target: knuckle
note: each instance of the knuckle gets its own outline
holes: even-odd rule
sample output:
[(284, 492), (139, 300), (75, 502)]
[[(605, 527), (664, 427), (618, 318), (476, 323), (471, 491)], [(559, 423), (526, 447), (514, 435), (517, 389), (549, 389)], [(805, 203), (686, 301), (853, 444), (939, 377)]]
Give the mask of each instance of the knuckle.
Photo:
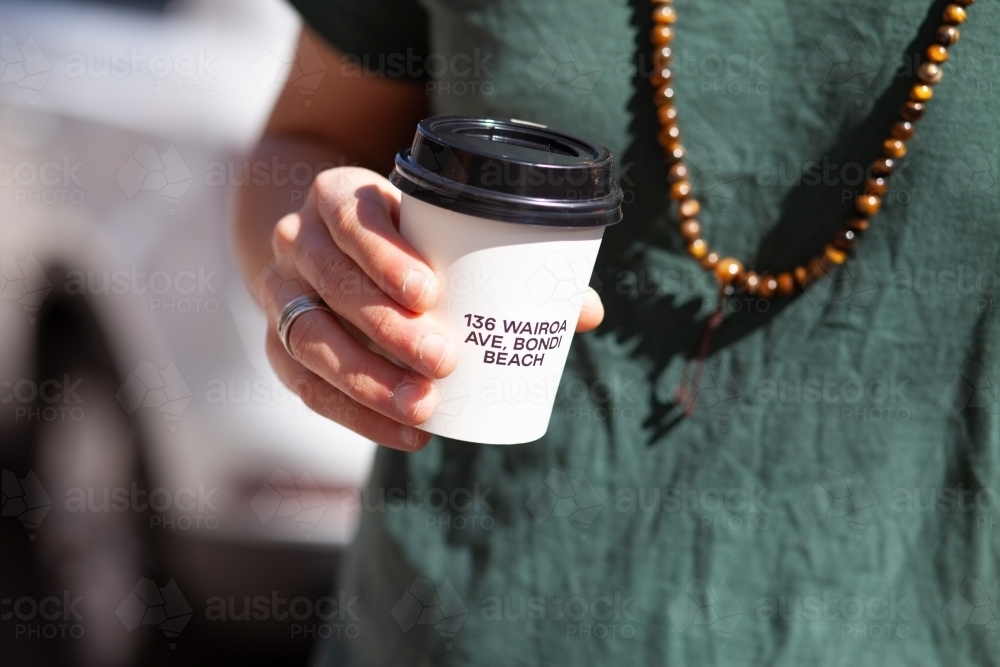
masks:
[(389, 307), (379, 307), (373, 318), (370, 336), (375, 343), (384, 347), (393, 342), (397, 338), (399, 333), (397, 319), (394, 312)]
[(332, 294), (338, 302), (344, 297), (353, 295), (358, 292), (363, 277), (359, 268), (351, 258), (342, 253), (331, 253), (320, 262), (322, 267), (319, 272), (317, 288), (322, 292)]
[(293, 215), (286, 215), (278, 221), (272, 232), (271, 239), (272, 250), (276, 253), (289, 254), (294, 245), (296, 239), (298, 235)]

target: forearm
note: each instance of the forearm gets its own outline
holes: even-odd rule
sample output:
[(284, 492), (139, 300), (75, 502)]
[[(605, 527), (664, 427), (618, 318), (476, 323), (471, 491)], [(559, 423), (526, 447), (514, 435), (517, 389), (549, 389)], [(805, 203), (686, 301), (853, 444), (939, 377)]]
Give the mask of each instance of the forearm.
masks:
[(246, 162), (248, 167), (245, 173), (234, 174), (244, 182), (237, 189), (234, 231), (234, 241), (242, 276), (248, 286), (254, 281), (272, 257), (271, 238), (275, 224), (285, 215), (299, 209), (305, 202), (312, 180), (319, 172), (331, 168), (355, 163), (347, 152), (328, 145), (319, 140), (281, 136), (269, 136), (264, 138)]

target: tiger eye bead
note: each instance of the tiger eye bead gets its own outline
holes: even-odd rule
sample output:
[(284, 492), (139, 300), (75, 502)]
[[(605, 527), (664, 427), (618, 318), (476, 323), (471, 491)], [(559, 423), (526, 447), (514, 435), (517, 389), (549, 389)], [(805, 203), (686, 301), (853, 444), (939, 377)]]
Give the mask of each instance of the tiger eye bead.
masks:
[(792, 274), (788, 272), (784, 272), (777, 276), (777, 288), (779, 293), (785, 296), (791, 295), (794, 291), (794, 280)]
[(670, 197), (675, 200), (681, 200), (687, 197), (691, 191), (691, 186), (689, 181), (685, 180), (681, 180), (672, 184), (670, 192)]
[(905, 155), (907, 150), (904, 142), (898, 139), (886, 139), (883, 144), (883, 152), (887, 157), (896, 158), (901, 158)]
[(670, 105), (664, 105), (657, 108), (658, 119), (661, 125), (669, 125), (674, 123), (677, 118), (677, 109)]
[(846, 254), (843, 250), (839, 249), (832, 245), (826, 245), (824, 252), (825, 259), (834, 264), (843, 264), (846, 260)]
[(950, 4), (946, 6), (942, 17), (945, 23), (950, 24), (962, 24), (966, 19), (967, 15), (965, 9), (957, 4)]
[(948, 60), (948, 50), (944, 45), (936, 44), (928, 47), (926, 54), (929, 61), (940, 64)]
[(747, 271), (743, 281), (748, 293), (752, 295), (757, 293), (759, 286), (759, 277), (757, 273), (753, 271)]
[(691, 218), (683, 221), (680, 226), (680, 232), (682, 236), (689, 244), (700, 238), (701, 231), (702, 229), (700, 223), (695, 219)]
[(652, 29), (651, 40), (654, 45), (661, 46), (669, 44), (672, 42), (674, 35), (674, 30), (667, 25), (657, 25)]
[(670, 163), (682, 160), (686, 153), (682, 145), (676, 144), (667, 149), (665, 153), (666, 160)]
[(718, 253), (714, 251), (710, 251), (705, 257), (701, 258), (700, 263), (703, 268), (707, 270), (715, 270), (720, 260), (720, 257)]
[(682, 218), (692, 218), (698, 215), (700, 211), (700, 204), (697, 199), (689, 198), (680, 202), (678, 210)]
[(856, 240), (856, 234), (853, 230), (845, 228), (841, 228), (836, 233), (833, 240), (833, 245), (840, 250), (847, 251), (854, 247)]
[(661, 67), (652, 74), (650, 79), (653, 86), (656, 87), (660, 87), (671, 81), (672, 73), (669, 67)]
[(653, 19), (656, 24), (674, 24), (676, 21), (676, 12), (673, 7), (668, 4), (663, 4), (656, 8), (653, 13)]
[(690, 255), (697, 259), (703, 258), (708, 252), (708, 248), (707, 244), (704, 240), (699, 238), (691, 242), (688, 247), (688, 251)]
[(888, 187), (888, 180), (884, 177), (873, 176), (866, 179), (864, 189), (865, 193), (881, 195), (885, 193)]
[(891, 158), (887, 157), (873, 162), (870, 168), (871, 174), (878, 176), (886, 176), (890, 175), (896, 166), (895, 160)]
[(678, 181), (686, 179), (689, 175), (689, 171), (687, 167), (684, 163), (675, 163), (668, 171), (667, 178), (669, 182), (674, 183)]
[(918, 76), (922, 82), (932, 85), (940, 82), (943, 76), (943, 71), (939, 65), (931, 62), (925, 62), (920, 67), (918, 71)]
[(653, 56), (654, 66), (658, 68), (668, 66), (672, 59), (673, 54), (672, 49), (669, 45), (663, 45), (656, 49)]
[(923, 103), (911, 100), (908, 100), (903, 106), (900, 111), (900, 114), (905, 120), (914, 122), (920, 119), (924, 113), (925, 107)]
[(877, 214), (880, 209), (881, 203), (881, 199), (878, 195), (872, 194), (863, 194), (857, 198), (856, 203), (857, 210), (864, 215), (869, 217)]
[(724, 258), (719, 260), (715, 267), (715, 272), (720, 282), (725, 283), (731, 282), (739, 275), (743, 273), (743, 267), (741, 263), (734, 258)]
[(849, 229), (855, 232), (862, 232), (868, 229), (870, 225), (870, 221), (866, 218), (858, 216), (849, 218), (845, 223), (845, 226)]
[(929, 86), (925, 84), (916, 84), (911, 89), (910, 96), (914, 101), (925, 102), (929, 100), (933, 97), (933, 89)]
[(771, 298), (778, 286), (777, 281), (774, 277), (766, 274), (760, 276), (758, 288), (758, 294), (764, 298)]
[(658, 135), (658, 140), (661, 146), (665, 148), (669, 148), (677, 144), (680, 138), (680, 130), (675, 124), (662, 128)]
[(796, 283), (801, 286), (805, 286), (809, 278), (808, 271), (805, 267), (799, 266), (794, 269), (792, 273)]
[(942, 25), (937, 30), (935, 35), (936, 41), (943, 45), (948, 46), (953, 44), (959, 41), (961, 35), (959, 29), (952, 25)]
[(657, 106), (671, 103), (674, 96), (674, 91), (669, 84), (664, 84), (657, 89), (654, 95), (654, 102)]
[(891, 135), (895, 138), (904, 141), (912, 137), (915, 127), (910, 121), (901, 121), (894, 124), (891, 130)]

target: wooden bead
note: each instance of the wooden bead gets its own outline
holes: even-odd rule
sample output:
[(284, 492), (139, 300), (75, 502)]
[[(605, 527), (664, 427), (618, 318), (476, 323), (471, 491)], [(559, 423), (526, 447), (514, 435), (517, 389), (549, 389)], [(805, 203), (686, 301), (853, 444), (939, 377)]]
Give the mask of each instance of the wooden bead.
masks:
[(670, 105), (664, 105), (657, 108), (658, 119), (661, 125), (669, 125), (674, 123), (677, 118), (677, 113), (676, 108)]
[(658, 134), (658, 141), (663, 148), (668, 149), (678, 144), (680, 136), (680, 129), (675, 125), (663, 127)]
[(654, 67), (659, 68), (669, 66), (673, 55), (672, 48), (668, 45), (663, 45), (656, 49), (655, 49), (653, 57)]
[(957, 4), (950, 4), (945, 7), (942, 18), (945, 23), (954, 25), (963, 23), (966, 20), (967, 16), (965, 9)]
[(676, 23), (676, 12), (673, 7), (668, 4), (664, 4), (657, 7), (653, 12), (653, 19), (655, 23), (669, 25)]
[(676, 201), (686, 198), (691, 193), (691, 186), (689, 181), (685, 180), (681, 180), (672, 184), (670, 192), (670, 197)]
[(720, 257), (718, 253), (714, 251), (710, 251), (707, 255), (700, 260), (700, 263), (703, 268), (707, 270), (715, 270), (720, 260)]
[(708, 248), (707, 244), (704, 240), (699, 238), (690, 243), (688, 247), (688, 253), (697, 259), (700, 259), (708, 253)]
[(689, 198), (680, 202), (678, 210), (682, 218), (692, 218), (698, 215), (700, 211), (700, 204), (697, 199)]
[(794, 280), (792, 274), (788, 272), (784, 272), (777, 276), (777, 287), (779, 293), (785, 296), (791, 295), (794, 291)]
[(659, 46), (670, 44), (672, 42), (674, 35), (674, 30), (667, 25), (658, 25), (653, 28), (651, 36), (651, 40), (654, 45)]
[(758, 288), (758, 294), (764, 298), (771, 298), (778, 286), (776, 279), (768, 274), (764, 274), (760, 276)]
[(834, 264), (843, 264), (846, 260), (847, 255), (844, 251), (837, 248), (831, 244), (825, 247), (824, 255), (825, 259)]
[(875, 215), (879, 212), (881, 204), (881, 199), (878, 195), (872, 194), (863, 194), (856, 199), (856, 206), (859, 212), (868, 217)]
[(914, 122), (920, 119), (924, 113), (925, 107), (923, 103), (911, 100), (908, 100), (903, 106), (900, 111), (901, 116), (908, 121)]
[(680, 226), (680, 232), (682, 236), (689, 244), (692, 243), (699, 238), (702, 230), (700, 223), (695, 219), (691, 218), (683, 221)]
[(865, 180), (864, 192), (867, 193), (881, 195), (887, 191), (888, 187), (888, 178), (876, 176), (871, 176)]
[(894, 124), (891, 130), (891, 135), (895, 138), (904, 141), (912, 137), (915, 128), (912, 122), (906, 121), (901, 121)]
[(902, 141), (898, 139), (890, 139), (885, 140), (883, 143), (883, 152), (887, 157), (896, 158), (902, 158), (907, 153), (906, 144)]
[(910, 96), (914, 101), (923, 102), (930, 100), (933, 96), (933, 89), (929, 86), (925, 84), (916, 84), (911, 89)]
[(925, 62), (920, 67), (918, 71), (918, 76), (922, 82), (932, 85), (937, 83), (942, 79), (943, 71), (939, 65), (931, 62)]
[(936, 41), (945, 46), (949, 46), (959, 41), (961, 35), (959, 29), (952, 25), (941, 25), (937, 30), (935, 35)]
[(857, 236), (854, 230), (847, 228), (841, 228), (836, 233), (833, 240), (833, 245), (840, 250), (848, 251), (854, 246)]
[(858, 216), (849, 218), (845, 223), (845, 226), (855, 232), (862, 232), (868, 229), (870, 225), (870, 221), (866, 218)]
[(809, 277), (808, 274), (808, 270), (802, 266), (797, 266), (793, 271), (793, 276), (797, 284), (804, 287), (807, 283)]
[(664, 84), (657, 89), (654, 95), (654, 103), (659, 106), (660, 105), (668, 104), (672, 102), (674, 95), (674, 91), (669, 84)]
[(896, 167), (896, 163), (894, 159), (886, 157), (873, 162), (870, 168), (872, 174), (879, 176), (887, 176), (891, 174)]
[(671, 81), (672, 73), (669, 67), (660, 67), (651, 76), (651, 82), (654, 87), (660, 87)]
[(939, 44), (935, 44), (928, 47), (926, 54), (929, 61), (940, 64), (948, 60), (948, 49), (943, 45)]
[(672, 183), (688, 178), (689, 174), (689, 171), (687, 167), (684, 163), (679, 162), (670, 167), (667, 177), (668, 181)]
[(720, 282), (727, 283), (732, 281), (738, 275), (743, 273), (743, 267), (741, 263), (734, 258), (724, 258), (719, 260), (715, 267), (715, 272)]
[(677, 144), (667, 149), (665, 153), (665, 156), (669, 164), (683, 159), (686, 153), (682, 145)]

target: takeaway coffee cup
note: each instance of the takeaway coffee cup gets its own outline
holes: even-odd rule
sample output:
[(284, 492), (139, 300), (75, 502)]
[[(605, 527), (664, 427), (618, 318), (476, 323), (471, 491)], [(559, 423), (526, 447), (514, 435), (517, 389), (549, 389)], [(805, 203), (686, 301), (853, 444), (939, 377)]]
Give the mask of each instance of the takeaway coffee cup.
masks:
[(605, 227), (621, 220), (622, 192), (613, 179), (613, 156), (607, 148), (533, 123), (459, 116), (437, 116), (420, 122), (412, 146), (398, 153), (390, 181), (403, 192), (399, 231), (444, 281), (441, 297), (431, 314), (445, 324), (461, 352), (456, 371), (435, 383), (440, 400), (434, 414), (418, 428), (446, 437), (487, 444), (513, 444), (534, 441), (546, 433), (560, 379)]

